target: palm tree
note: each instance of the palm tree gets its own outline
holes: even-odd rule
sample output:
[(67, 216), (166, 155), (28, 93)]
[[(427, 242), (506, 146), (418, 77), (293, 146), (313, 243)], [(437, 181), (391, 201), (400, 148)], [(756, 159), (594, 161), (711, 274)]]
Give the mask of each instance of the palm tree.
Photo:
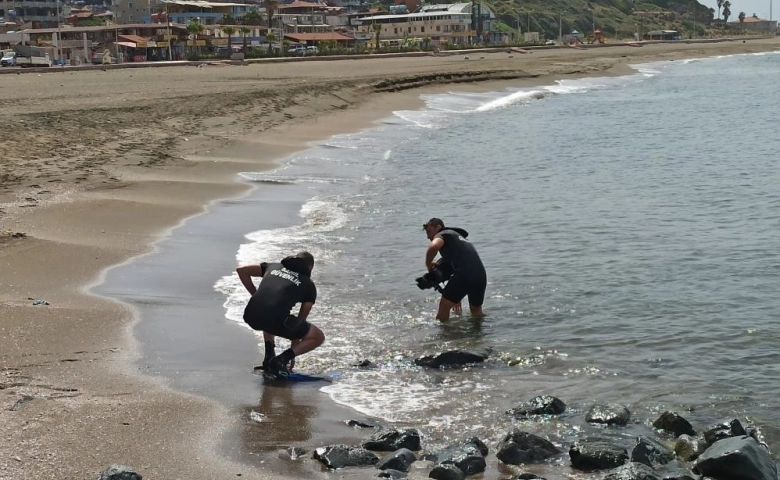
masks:
[(740, 24), (740, 28), (741, 34), (743, 31), (743, 26), (746, 15), (744, 11), (741, 11), (738, 16), (738, 17)]
[(232, 14), (228, 13), (224, 14), (218, 23), (222, 25), (236, 25), (236, 20), (235, 18)]
[(222, 28), (222, 30), (228, 37), (228, 50), (229, 54), (233, 54), (232, 47), (232, 35), (236, 33), (236, 29), (234, 27), (230, 26), (226, 26)]
[(728, 21), (728, 19), (731, 14), (731, 9), (730, 11), (731, 3), (729, 0), (725, 0), (723, 4), (723, 10), (722, 14), (723, 16), (724, 26)]
[(251, 29), (247, 27), (243, 26), (239, 29), (239, 30), (243, 37), (243, 41), (242, 50), (245, 55), (247, 52), (247, 35), (251, 33)]
[(718, 20), (720, 17), (720, 13), (724, 3), (724, 0), (717, 0), (718, 14)]
[[(201, 34), (206, 27), (197, 20), (191, 20), (186, 26), (186, 30), (189, 35), (194, 36), (197, 40), (197, 36)], [(196, 47), (197, 51), (199, 49)]]
[(379, 50), (380, 46), (380, 42), (381, 24), (377, 23), (374, 23), (372, 27), (375, 33), (376, 45), (376, 49)]
[(263, 4), (265, 8), (268, 22), (268, 27), (269, 29), (273, 28), (273, 17), (276, 10), (278, 6), (278, 0), (263, 0)]

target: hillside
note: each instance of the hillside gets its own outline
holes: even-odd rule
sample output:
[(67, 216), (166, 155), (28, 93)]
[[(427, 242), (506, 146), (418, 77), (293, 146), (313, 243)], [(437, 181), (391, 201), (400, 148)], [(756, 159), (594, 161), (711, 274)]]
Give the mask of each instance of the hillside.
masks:
[(678, 30), (685, 38), (694, 32), (694, 8), (697, 36), (707, 35), (714, 15), (709, 8), (695, 1), (688, 0), (515, 0), (483, 0), (495, 10), (507, 28), (515, 29), (519, 26), (522, 31), (538, 31), (546, 38), (558, 38), (560, 16), (563, 34), (568, 33), (575, 29), (589, 35), (595, 27), (601, 29), (608, 39), (632, 37), (637, 31), (644, 32), (659, 29), (667, 29)]

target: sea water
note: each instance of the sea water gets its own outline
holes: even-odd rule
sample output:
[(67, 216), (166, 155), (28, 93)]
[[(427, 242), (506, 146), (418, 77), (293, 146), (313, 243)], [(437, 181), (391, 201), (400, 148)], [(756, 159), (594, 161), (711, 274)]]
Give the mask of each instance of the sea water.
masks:
[[(452, 92), (424, 97), (425, 109), (396, 112), (369, 130), (320, 142), (271, 173), (245, 173), (246, 179), (265, 182), (260, 188), (306, 188), (298, 220), (279, 228), (249, 232), (236, 252), (237, 263), (273, 261), (301, 249), (312, 251), (318, 261), (313, 276), (320, 293), (309, 319), (326, 333), (325, 345), (298, 360), (297, 368), (308, 373), (338, 372), (338, 381), (321, 389), (334, 400), (380, 422), (419, 428), (430, 448), (475, 434), (493, 445), (517, 422), (506, 415), (506, 410), (541, 393), (556, 396), (568, 404), (568, 412), (557, 420), (527, 423), (523, 428), (565, 445), (587, 428), (581, 417), (594, 402), (617, 402), (631, 409), (634, 425), (647, 425), (667, 409), (681, 413), (700, 430), (714, 422), (736, 418), (761, 428), (770, 446), (778, 448), (780, 380), (779, 284), (780, 176), (777, 116), (780, 104), (780, 54), (762, 54), (644, 64), (629, 76), (564, 80), (546, 86), (477, 93)], [(489, 278), (484, 321), (475, 321), (464, 313), (443, 324), (434, 318), (438, 294), (417, 289), (413, 279), (423, 273), (427, 241), (421, 225), (433, 216), (468, 231), (485, 264)], [(414, 365), (414, 358), (454, 349), (485, 348), (494, 352), (484, 364), (453, 370), (428, 370)], [(227, 272), (214, 287), (225, 295), (225, 317), (240, 323), (248, 296), (236, 277)], [(352, 367), (367, 358), (374, 368)]]

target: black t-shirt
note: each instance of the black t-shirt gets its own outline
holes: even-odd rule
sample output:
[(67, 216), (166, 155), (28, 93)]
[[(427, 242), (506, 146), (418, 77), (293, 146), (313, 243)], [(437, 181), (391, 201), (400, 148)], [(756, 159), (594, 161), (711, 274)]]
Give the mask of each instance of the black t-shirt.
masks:
[(257, 290), (248, 303), (246, 309), (258, 315), (269, 316), (284, 318), (291, 313), (292, 308), (299, 303), (315, 303), (317, 295), (316, 286), (308, 275), (296, 272), (283, 267), (281, 263), (268, 264), (264, 263), (260, 265), (263, 270), (263, 278), (259, 285)]
[(474, 246), (456, 231), (445, 228), (436, 234), (434, 238), (440, 238), (445, 242), (439, 251), (443, 259), (452, 263), (456, 273), (460, 272), (472, 274), (483, 273), (484, 269), (481, 259)]

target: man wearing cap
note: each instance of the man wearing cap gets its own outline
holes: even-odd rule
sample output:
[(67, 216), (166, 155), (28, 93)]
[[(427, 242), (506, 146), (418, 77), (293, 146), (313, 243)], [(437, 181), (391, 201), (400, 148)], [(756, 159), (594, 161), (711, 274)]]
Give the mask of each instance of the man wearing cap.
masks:
[[(279, 263), (264, 263), (237, 267), (236, 271), (243, 285), (252, 296), (244, 311), (244, 320), (252, 329), (263, 332), (265, 352), (262, 368), (278, 378), (286, 378), (289, 374), (289, 369), (295, 357), (310, 352), (321, 345), (325, 338), (321, 330), (306, 320), (316, 300), (317, 292), (315, 284), (310, 277), (314, 264), (314, 258), (309, 252), (301, 252), (294, 256), (287, 257)], [(291, 347), (276, 357), (275, 353), (275, 339), (276, 335), (292, 341)], [(297, 316), (291, 314), (292, 307), (300, 303), (301, 305)], [(251, 277), (264, 278), (256, 289)]]
[(476, 317), (480, 317), (484, 315), (482, 310), (487, 282), (486, 271), (479, 255), (473, 245), (466, 240), (469, 233), (462, 229), (445, 227), (444, 222), (438, 218), (432, 218), (422, 226), (430, 242), (426, 254), (426, 267), (430, 272), (436, 265), (434, 260), (438, 252), (443, 260), (451, 263), (454, 269), (454, 273), (443, 290), (436, 318), (443, 322), (449, 320), (449, 313), (454, 307), (458, 310), (462, 299), (467, 296), (471, 314)]

